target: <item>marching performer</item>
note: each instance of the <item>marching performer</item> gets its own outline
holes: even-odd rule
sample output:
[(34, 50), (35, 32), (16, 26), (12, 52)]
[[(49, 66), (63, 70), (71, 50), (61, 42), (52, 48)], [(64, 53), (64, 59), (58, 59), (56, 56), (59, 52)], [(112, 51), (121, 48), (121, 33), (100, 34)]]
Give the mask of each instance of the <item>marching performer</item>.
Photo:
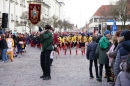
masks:
[(82, 34), (80, 42), (81, 51), (82, 55), (85, 54), (85, 38), (83, 34)]

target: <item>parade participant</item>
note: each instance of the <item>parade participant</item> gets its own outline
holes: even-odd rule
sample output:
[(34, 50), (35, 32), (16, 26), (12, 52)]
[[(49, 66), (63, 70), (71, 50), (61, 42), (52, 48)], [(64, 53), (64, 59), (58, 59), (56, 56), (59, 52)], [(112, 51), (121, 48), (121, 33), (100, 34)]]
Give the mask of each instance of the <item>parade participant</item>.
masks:
[(85, 54), (85, 39), (83, 34), (82, 34), (80, 42), (81, 51), (82, 55)]
[(70, 51), (70, 56), (72, 54), (71, 47), (72, 49), (73, 43), (73, 39), (71, 35), (69, 35), (69, 37), (67, 39), (68, 43), (68, 47)]
[(40, 62), (41, 60), (41, 66), (43, 74), (40, 78), (43, 78), (43, 80), (50, 80), (51, 79), (50, 70), (50, 56), (51, 52), (53, 49), (52, 45), (53, 39), (52, 33), (48, 30), (52, 28), (50, 25), (46, 25), (45, 28), (45, 30), (41, 32), (40, 39), (40, 40), (42, 44), (42, 49), (40, 59), (41, 57)]
[(76, 56), (78, 54), (79, 42), (78, 36), (75, 36), (75, 40), (74, 45), (76, 48)]
[(64, 39), (63, 43), (64, 55), (66, 55), (68, 44), (67, 37), (62, 38)]
[(7, 52), (7, 56), (9, 56), (9, 58), (11, 61), (12, 63), (13, 61), (13, 51), (14, 47), (13, 49), (14, 45), (14, 40), (10, 37), (13, 35), (9, 34), (8, 35), (6, 39), (8, 47)]
[(14, 41), (14, 57), (17, 57), (17, 52), (16, 54), (17, 50), (17, 41), (16, 32), (15, 34), (14, 32), (12, 37)]
[(100, 64), (99, 71), (99, 79), (96, 79), (101, 82), (102, 80), (102, 74), (103, 66), (105, 65), (106, 72), (106, 76), (109, 76), (107, 78), (107, 82), (110, 82), (111, 81), (109, 75), (109, 59), (106, 53), (107, 53), (111, 45), (110, 44), (109, 40), (111, 37), (109, 29), (108, 31), (107, 29), (104, 33), (104, 35), (100, 40), (97, 47), (96, 51), (96, 55), (99, 60), (99, 66)]
[(60, 49), (60, 52), (63, 47), (63, 40), (64, 42), (63, 36), (60, 36), (58, 37)]
[(96, 40), (97, 39), (96, 36), (93, 36), (92, 38), (92, 42), (89, 44), (88, 45), (86, 55), (87, 58), (90, 62), (89, 69), (90, 75), (90, 79), (94, 78), (92, 71), (93, 62), (94, 62), (96, 75), (97, 80), (99, 78), (98, 73), (97, 59), (96, 54), (95, 54), (98, 43), (97, 45)]
[(18, 34), (17, 41), (17, 45), (18, 53), (21, 53), (22, 55), (22, 47), (23, 41), (21, 35), (22, 34)]
[(89, 33), (88, 33), (86, 37), (86, 41), (87, 45), (92, 41), (92, 38)]
[(36, 46), (41, 49), (40, 36), (40, 32), (38, 32), (36, 36)]

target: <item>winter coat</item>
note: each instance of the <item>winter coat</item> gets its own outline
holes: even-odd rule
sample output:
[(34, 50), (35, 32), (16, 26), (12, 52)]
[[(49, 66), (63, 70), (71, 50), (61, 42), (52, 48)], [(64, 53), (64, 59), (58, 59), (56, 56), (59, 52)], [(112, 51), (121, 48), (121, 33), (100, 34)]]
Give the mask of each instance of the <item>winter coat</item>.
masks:
[(7, 41), (4, 39), (2, 39), (1, 44), (2, 49), (8, 49)]
[(98, 45), (96, 51), (96, 55), (99, 61), (99, 64), (109, 64), (109, 59), (106, 53), (108, 52), (109, 48), (108, 48), (104, 50)]
[(47, 50), (53, 50), (52, 44), (53, 40), (53, 37), (51, 32), (49, 31), (48, 31), (44, 32), (44, 33), (40, 35), (40, 40), (42, 44), (42, 51)]
[(121, 61), (127, 58), (130, 52), (130, 39), (129, 41), (125, 41), (122, 45), (122, 49), (121, 47), (118, 52), (115, 60), (114, 69), (114, 74), (116, 78), (118, 74), (119, 74), (120, 70), (120, 65)]
[(127, 66), (127, 62), (126, 62), (121, 66), (123, 67), (122, 70), (124, 70), (120, 72), (117, 77), (116, 81), (115, 86), (129, 86), (130, 84), (130, 73), (126, 72)]
[(130, 86), (130, 73), (128, 73), (123, 71), (121, 72), (120, 72), (116, 80), (115, 86)]
[(96, 49), (98, 44), (95, 42), (91, 42), (89, 45), (88, 43), (86, 55), (87, 59), (92, 60), (93, 60), (97, 59), (96, 54), (95, 55)]
[(99, 60), (99, 64), (109, 64), (109, 59), (106, 53), (107, 53), (110, 47), (110, 44), (107, 38), (106, 37), (102, 37), (100, 40), (96, 50), (96, 55)]

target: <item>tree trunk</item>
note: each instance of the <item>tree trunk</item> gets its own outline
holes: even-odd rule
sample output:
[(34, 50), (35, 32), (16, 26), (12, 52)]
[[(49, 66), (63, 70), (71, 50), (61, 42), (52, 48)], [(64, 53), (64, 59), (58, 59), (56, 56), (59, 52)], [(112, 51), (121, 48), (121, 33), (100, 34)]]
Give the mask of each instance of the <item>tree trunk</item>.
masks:
[(125, 29), (125, 22), (124, 20), (123, 29)]

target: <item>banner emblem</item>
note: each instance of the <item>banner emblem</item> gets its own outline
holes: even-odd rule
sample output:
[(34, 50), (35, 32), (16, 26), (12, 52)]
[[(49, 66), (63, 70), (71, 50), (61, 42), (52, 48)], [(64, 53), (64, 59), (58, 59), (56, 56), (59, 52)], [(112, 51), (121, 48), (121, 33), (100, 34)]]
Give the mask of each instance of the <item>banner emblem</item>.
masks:
[(31, 23), (35, 25), (40, 21), (41, 9), (41, 4), (29, 4), (29, 19)]

